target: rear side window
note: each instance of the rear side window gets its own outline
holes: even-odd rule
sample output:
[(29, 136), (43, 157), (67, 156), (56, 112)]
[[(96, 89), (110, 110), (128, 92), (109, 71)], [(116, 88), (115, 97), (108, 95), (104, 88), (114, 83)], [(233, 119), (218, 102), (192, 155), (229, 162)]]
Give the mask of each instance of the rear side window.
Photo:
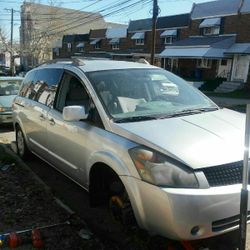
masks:
[(19, 95), (23, 97), (29, 97), (30, 85), (33, 85), (35, 78), (36, 71), (31, 71), (29, 72), (28, 72), (24, 80), (20, 90)]
[[(39, 69), (30, 73), (34, 73), (34, 74), (30, 76), (29, 74), (27, 77), (27, 81), (25, 77), (25, 81), (24, 86), (27, 85), (26, 90), (27, 88), (26, 94), (22, 96), (24, 96), (30, 99), (51, 107), (52, 107), (54, 101), (57, 88), (60, 81), (63, 73), (63, 69), (51, 69), (45, 68), (47, 69)], [(22, 94), (22, 89), (21, 92)]]

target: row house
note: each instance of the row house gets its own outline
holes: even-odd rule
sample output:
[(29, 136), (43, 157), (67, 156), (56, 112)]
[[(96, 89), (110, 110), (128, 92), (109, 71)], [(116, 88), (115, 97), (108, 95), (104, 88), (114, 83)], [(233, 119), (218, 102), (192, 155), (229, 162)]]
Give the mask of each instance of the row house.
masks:
[[(117, 60), (136, 60), (142, 58), (150, 60), (151, 47), (152, 41), (151, 42), (152, 32), (152, 19), (142, 19), (129, 22), (129, 27), (118, 28), (96, 29), (90, 30), (88, 40), (88, 42), (84, 42), (83, 56), (106, 57)], [(161, 61), (160, 52), (164, 50), (165, 46), (181, 39), (188, 37), (188, 32), (190, 16), (189, 14), (180, 14), (180, 15), (161, 17), (158, 18), (156, 30), (156, 47), (155, 64), (161, 67)], [(65, 53), (65, 50), (59, 50), (61, 52), (52, 54), (54, 58), (72, 56), (76, 55), (74, 49), (72, 49), (71, 54)], [(72, 46), (76, 46), (73, 41), (77, 35), (72, 35), (71, 40)], [(70, 36), (64, 36), (62, 40), (69, 39)]]
[[(250, 84), (249, 70), (250, 52), (250, 0), (230, 0), (230, 5), (227, 0), (220, 0), (198, 4), (194, 4), (190, 13), (171, 16), (158, 17), (157, 21), (156, 30), (155, 64), (171, 71), (187, 79), (204, 80), (218, 78), (222, 78), (236, 87), (241, 86), (245, 83)], [(152, 38), (152, 18), (144, 19), (130, 21), (128, 27), (116, 28), (92, 29), (88, 34), (80, 35), (64, 36), (62, 48), (55, 57), (66, 57), (74, 55), (80, 55), (94, 57), (104, 57), (117, 60), (136, 60), (142, 58), (150, 61)], [(65, 41), (70, 38), (72, 41)]]
[(250, 22), (250, 0), (230, 0), (230, 5), (227, 0), (208, 2), (194, 5), (191, 14), (191, 18), (189, 28), (189, 38), (172, 43), (171, 45), (167, 45), (160, 55), (163, 59), (163, 67), (167, 68), (169, 67), (180, 75), (186, 78), (205, 79), (209, 79), (219, 77), (226, 79), (225, 84), (232, 85), (236, 88), (246, 83), (250, 84), (249, 78)]

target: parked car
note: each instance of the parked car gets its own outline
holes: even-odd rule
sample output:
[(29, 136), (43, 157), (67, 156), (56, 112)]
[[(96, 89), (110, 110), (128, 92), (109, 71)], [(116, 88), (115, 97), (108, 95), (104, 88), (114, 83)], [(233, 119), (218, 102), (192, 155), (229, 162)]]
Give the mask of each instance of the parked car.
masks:
[(124, 224), (132, 223), (134, 217), (141, 228), (169, 238), (192, 240), (218, 235), (238, 228), (241, 181), (243, 162), (245, 115), (226, 109), (221, 109), (206, 96), (177, 76), (158, 67), (139, 63), (102, 60), (91, 60), (79, 59), (77, 60), (45, 64), (28, 72), (24, 80), (18, 96), (14, 99), (14, 123), (18, 154), (25, 159), (31, 151), (89, 191), (90, 205), (108, 204), (115, 217)]
[(12, 123), (12, 102), (14, 98), (17, 94), (23, 79), (22, 77), (0, 77), (0, 124), (5, 123)]

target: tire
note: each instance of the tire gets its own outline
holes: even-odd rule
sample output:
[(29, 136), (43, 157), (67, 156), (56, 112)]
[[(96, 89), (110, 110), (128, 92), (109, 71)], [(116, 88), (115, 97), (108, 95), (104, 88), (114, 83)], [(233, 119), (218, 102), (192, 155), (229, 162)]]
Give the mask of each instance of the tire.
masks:
[[(109, 200), (109, 209), (112, 216), (114, 220), (118, 222), (122, 225), (124, 229), (128, 229), (128, 230), (137, 226), (132, 207), (127, 193), (120, 181), (119, 182), (115, 181), (116, 182), (112, 183), (110, 188), (112, 191)], [(113, 192), (115, 188), (116, 192)]]
[(16, 139), (17, 153), (20, 157), (21, 158), (25, 160), (26, 159), (27, 159), (30, 154), (30, 152), (27, 147), (25, 139), (22, 131), (20, 127), (18, 125), (16, 128)]

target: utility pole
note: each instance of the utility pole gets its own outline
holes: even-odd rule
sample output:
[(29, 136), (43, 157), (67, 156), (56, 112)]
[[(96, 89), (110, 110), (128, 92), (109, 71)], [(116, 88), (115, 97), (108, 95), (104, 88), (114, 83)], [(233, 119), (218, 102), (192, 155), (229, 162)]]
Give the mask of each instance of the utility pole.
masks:
[(155, 51), (155, 44), (156, 28), (157, 18), (159, 13), (158, 2), (157, 0), (153, 0), (153, 8), (152, 25), (152, 36), (151, 53), (151, 62), (150, 60), (151, 65), (154, 65)]
[(239, 235), (239, 250), (245, 250), (246, 248), (247, 225), (248, 207), (248, 191), (249, 163), (249, 149), (250, 129), (250, 104), (247, 104), (246, 115), (245, 137), (244, 154), (243, 168), (242, 179), (241, 200), (240, 198), (240, 214)]
[(11, 9), (5, 8), (6, 11), (11, 11), (11, 32), (10, 47), (10, 68), (11, 74), (13, 77), (14, 73), (14, 62), (13, 47), (13, 28), (14, 24), (13, 20), (14, 12), (13, 8)]
[(14, 76), (14, 62), (13, 47), (13, 14), (14, 12), (12, 7), (11, 12), (11, 45), (10, 60), (10, 65), (11, 75)]

